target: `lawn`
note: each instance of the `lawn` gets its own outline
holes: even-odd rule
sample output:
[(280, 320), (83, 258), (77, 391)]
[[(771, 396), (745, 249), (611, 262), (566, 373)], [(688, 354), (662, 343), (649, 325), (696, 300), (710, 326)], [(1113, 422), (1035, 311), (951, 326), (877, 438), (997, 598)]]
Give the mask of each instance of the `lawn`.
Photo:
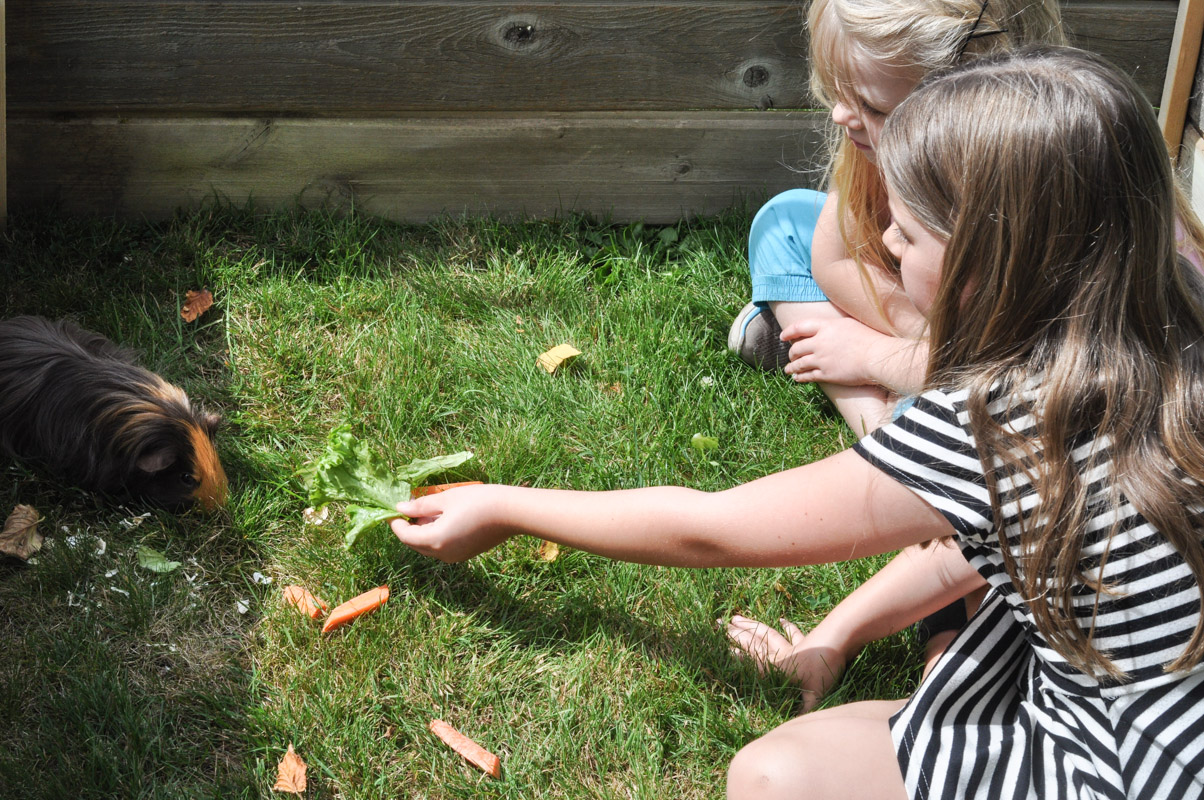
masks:
[[(578, 218), (518, 224), (451, 220), (419, 228), (307, 210), (259, 214), (218, 204), (154, 226), (13, 216), (0, 245), (0, 299), (5, 313), (69, 317), (141, 352), (144, 363), (226, 419), (218, 446), (232, 486), (226, 511), (175, 516), (131, 503), (116, 506), (6, 463), (0, 487), (2, 514), (21, 502), (38, 508), (49, 543), (30, 564), (0, 562), (0, 794), (4, 799), (269, 797), (278, 762), (290, 743), (308, 764), (308, 798), (696, 798), (721, 796), (726, 762), (743, 743), (798, 713), (799, 694), (780, 675), (763, 676), (731, 655), (714, 621), (735, 612), (811, 625), (881, 562), (773, 570), (676, 570), (615, 563), (567, 548), (546, 561), (536, 540), (516, 540), (467, 564), (444, 565), (406, 550), (381, 525), (345, 551), (341, 512), (322, 525), (305, 524), (304, 473), (334, 426), (347, 423), (390, 464), (470, 449), (476, 457), (445, 478), (591, 490), (673, 483), (712, 491), (836, 452), (852, 439), (816, 389), (750, 369), (724, 351), (727, 326), (747, 294), (746, 213), (661, 228), (610, 225)], [(904, 695), (917, 678), (919, 650), (906, 632), (866, 649), (829, 702)], [(281, 588), (302, 583), (332, 604), (382, 584), (393, 592), (386, 606), (331, 635), (281, 603)], [(442, 718), (502, 757), (502, 778), (494, 780), (467, 764), (426, 730), (431, 718)], [(559, 343), (573, 343), (583, 354), (553, 376), (535, 366), (538, 354)], [(186, 291), (210, 288), (217, 304), (192, 324), (178, 314)], [(136, 549), (149, 546), (182, 565), (164, 574), (139, 567)], [(696, 432), (719, 441), (712, 451), (690, 445)]]

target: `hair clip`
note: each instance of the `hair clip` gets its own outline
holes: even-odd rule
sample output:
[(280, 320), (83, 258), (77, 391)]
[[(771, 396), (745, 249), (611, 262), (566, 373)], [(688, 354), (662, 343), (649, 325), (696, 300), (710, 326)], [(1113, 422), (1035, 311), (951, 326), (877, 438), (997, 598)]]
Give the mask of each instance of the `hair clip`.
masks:
[(972, 39), (1002, 34), (1007, 32), (1007, 28), (1002, 28), (995, 30), (978, 33), (977, 29), (985, 13), (989, 0), (983, 0), (980, 10), (970, 30), (963, 40), (955, 58), (953, 63), (959, 63), (967, 46)]

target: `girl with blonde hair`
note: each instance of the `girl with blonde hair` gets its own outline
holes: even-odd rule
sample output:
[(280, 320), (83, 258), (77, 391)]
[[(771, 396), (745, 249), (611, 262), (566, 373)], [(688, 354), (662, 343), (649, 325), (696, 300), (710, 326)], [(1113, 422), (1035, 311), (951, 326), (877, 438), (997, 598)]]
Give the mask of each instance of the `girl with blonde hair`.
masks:
[(830, 166), (831, 186), (827, 194), (799, 188), (773, 197), (756, 215), (750, 231), (749, 257), (753, 301), (740, 312), (729, 333), (729, 347), (752, 365), (783, 369), (797, 381), (818, 383), (858, 437), (887, 421), (897, 397), (911, 395), (922, 382), (925, 362), (923, 319), (901, 290), (896, 263), (880, 238), (890, 222), (881, 175), (874, 161), (878, 138), (885, 118), (928, 72), (1033, 43), (1065, 44), (1057, 0), (813, 0), (808, 13), (812, 92), (829, 110), (836, 126)]
[(780, 566), (844, 560), (949, 537), (961, 556), (893, 600), (900, 607), (938, 606), (977, 586), (988, 587), (987, 598), (910, 700), (853, 703), (794, 718), (740, 750), (728, 769), (728, 798), (1106, 798), (1204, 798), (1204, 403), (1204, 279), (1176, 251), (1176, 193), (1172, 168), (1151, 107), (1131, 80), (1082, 50), (1050, 48), (983, 59), (932, 78), (904, 100), (883, 129), (879, 152), (893, 223), (884, 235), (910, 302), (931, 324), (926, 389), (908, 410), (843, 453), (712, 494), (675, 486), (589, 493), (483, 484), (399, 504), (395, 535), (416, 551), (452, 562), (470, 558), (517, 535), (530, 535), (615, 558), (670, 567)]

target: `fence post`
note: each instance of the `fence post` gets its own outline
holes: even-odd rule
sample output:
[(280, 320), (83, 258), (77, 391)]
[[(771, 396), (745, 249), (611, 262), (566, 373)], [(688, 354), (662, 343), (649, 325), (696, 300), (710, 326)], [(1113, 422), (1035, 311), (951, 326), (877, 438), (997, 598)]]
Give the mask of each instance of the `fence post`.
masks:
[(1204, 0), (1180, 0), (1175, 28), (1159, 111), (1159, 123), (1172, 158), (1177, 161), (1185, 124), (1192, 83), (1196, 71), (1204, 26)]

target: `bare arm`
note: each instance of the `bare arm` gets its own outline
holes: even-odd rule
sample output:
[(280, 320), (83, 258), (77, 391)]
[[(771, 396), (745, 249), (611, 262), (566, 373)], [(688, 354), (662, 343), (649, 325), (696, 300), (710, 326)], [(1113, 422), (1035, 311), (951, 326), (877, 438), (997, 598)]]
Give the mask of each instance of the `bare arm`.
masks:
[(905, 549), (834, 608), (811, 632), (851, 656), (867, 644), (895, 633), (986, 584), (985, 580), (966, 560), (955, 544), (938, 540), (925, 547), (913, 546)]
[(804, 710), (810, 710), (838, 681), (849, 661), (867, 644), (897, 632), (985, 584), (985, 580), (966, 561), (956, 546), (940, 540), (927, 546), (916, 545), (907, 548), (837, 605), (819, 624), (805, 634), (794, 624), (784, 619), (780, 621), (781, 631), (756, 620), (737, 615), (727, 623), (726, 632), (739, 651), (751, 658), (762, 668), (772, 665), (798, 683), (802, 689)]
[[(924, 329), (924, 319), (905, 294), (898, 279), (880, 269), (871, 268), (867, 270), (873, 294), (869, 294), (856, 264), (847, 250), (839, 231), (837, 204), (839, 195), (833, 192), (828, 195), (818, 220), (811, 247), (813, 276), (833, 304), (858, 321), (884, 335), (920, 338)], [(874, 295), (880, 300), (882, 308), (874, 301)]]
[(530, 535), (620, 560), (659, 565), (694, 567), (741, 566), (780, 566), (833, 562), (890, 551), (952, 533), (951, 524), (928, 504), (850, 450), (815, 463), (767, 476), (722, 492), (709, 493), (678, 487), (660, 487), (604, 492), (582, 492), (487, 485), (460, 488), (399, 505), (398, 510), (412, 520), (396, 519), (391, 526), (400, 540), (420, 552), (447, 561), (461, 561), (475, 556), (516, 535)]

